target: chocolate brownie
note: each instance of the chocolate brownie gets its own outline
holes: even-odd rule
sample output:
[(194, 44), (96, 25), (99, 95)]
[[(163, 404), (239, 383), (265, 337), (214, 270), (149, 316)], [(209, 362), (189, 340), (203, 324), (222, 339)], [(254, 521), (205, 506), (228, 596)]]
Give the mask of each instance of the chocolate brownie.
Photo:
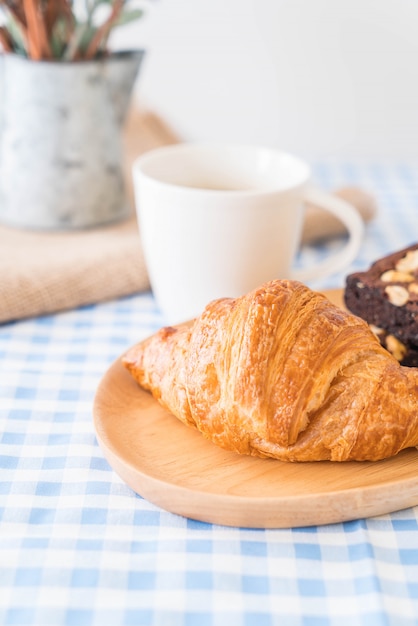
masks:
[(370, 324), (369, 325), (370, 329), (372, 330), (379, 340), (382, 346), (384, 347), (403, 365), (411, 367), (418, 367), (418, 348), (412, 344), (403, 343), (394, 335), (389, 333), (383, 329)]
[(344, 298), (346, 306), (351, 312), (367, 321), (384, 346), (404, 365), (418, 366), (418, 243), (377, 260), (367, 271), (353, 273), (347, 277)]

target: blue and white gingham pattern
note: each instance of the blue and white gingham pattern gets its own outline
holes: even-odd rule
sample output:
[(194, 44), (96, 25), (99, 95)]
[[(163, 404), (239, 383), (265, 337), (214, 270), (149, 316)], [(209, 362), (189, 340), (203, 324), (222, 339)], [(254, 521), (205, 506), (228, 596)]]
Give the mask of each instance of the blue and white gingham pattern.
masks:
[[(222, 527), (188, 520), (161, 510), (132, 492), (119, 478), (104, 459), (94, 435), (91, 409), (97, 385), (109, 365), (128, 347), (156, 330), (164, 322), (148, 292), (117, 301), (36, 319), (0, 326), (0, 625), (6, 626), (400, 626), (418, 624), (418, 507), (376, 518), (326, 526), (294, 529), (258, 530)], [(313, 171), (318, 182), (327, 189), (346, 184), (358, 184), (376, 194), (380, 211), (378, 219), (368, 226), (364, 246), (354, 265), (346, 271), (364, 268), (377, 257), (418, 240), (418, 165), (352, 164), (316, 163)], [(299, 258), (302, 265), (321, 257), (325, 250), (305, 249)], [(321, 284), (326, 287), (343, 286), (343, 273)], [(332, 242), (328, 248), (337, 247), (342, 242)]]

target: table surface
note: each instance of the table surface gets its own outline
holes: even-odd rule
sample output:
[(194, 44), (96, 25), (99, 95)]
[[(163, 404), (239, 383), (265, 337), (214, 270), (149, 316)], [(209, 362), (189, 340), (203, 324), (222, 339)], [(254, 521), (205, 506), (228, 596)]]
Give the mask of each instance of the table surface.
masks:
[[(2, 325), (0, 336), (0, 625), (43, 626), (184, 626), (357, 625), (378, 626), (418, 624), (418, 528), (416, 507), (379, 517), (326, 526), (265, 530), (225, 527), (189, 520), (162, 510), (135, 494), (108, 465), (98, 446), (93, 427), (92, 407), (97, 386), (108, 367), (126, 348), (157, 330), (164, 322), (149, 292), (64, 313)], [(354, 183), (375, 194), (380, 214), (367, 228), (364, 244), (355, 262), (344, 272), (310, 286), (320, 289), (342, 287), (345, 273), (365, 268), (376, 258), (418, 240), (418, 164), (320, 162), (313, 164), (314, 179), (326, 189)], [(304, 248), (298, 262), (305, 266), (343, 243), (336, 239), (323, 247)]]

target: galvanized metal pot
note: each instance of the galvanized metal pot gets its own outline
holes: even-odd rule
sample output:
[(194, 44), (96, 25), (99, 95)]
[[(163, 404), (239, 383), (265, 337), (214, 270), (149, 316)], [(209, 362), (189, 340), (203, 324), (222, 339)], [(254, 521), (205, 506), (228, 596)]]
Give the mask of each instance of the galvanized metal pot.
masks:
[(91, 227), (117, 221), (125, 217), (131, 210), (126, 200), (123, 181), (122, 126), (144, 51), (123, 51), (98, 60), (74, 62), (56, 62), (34, 61), (13, 55), (2, 55), (0, 59), (0, 222), (24, 228), (65, 230)]

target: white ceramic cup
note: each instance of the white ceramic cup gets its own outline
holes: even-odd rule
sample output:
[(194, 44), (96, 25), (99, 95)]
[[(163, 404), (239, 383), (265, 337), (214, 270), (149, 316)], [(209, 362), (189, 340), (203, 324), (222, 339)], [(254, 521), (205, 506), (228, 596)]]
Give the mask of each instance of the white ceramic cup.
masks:
[[(133, 177), (140, 235), (152, 290), (167, 324), (174, 324), (190, 319), (200, 314), (208, 302), (219, 297), (237, 297), (274, 278), (292, 278), (304, 282), (340, 271), (353, 261), (358, 251), (363, 236), (363, 223), (356, 210), (344, 201), (312, 187), (310, 183), (310, 169), (307, 163), (289, 154), (270, 148), (227, 144), (185, 143), (151, 150), (137, 159), (133, 166)], [(348, 231), (348, 239), (344, 247), (315, 266), (302, 271), (291, 269), (299, 245), (304, 215), (303, 206), (306, 201), (319, 205), (339, 218)]]

